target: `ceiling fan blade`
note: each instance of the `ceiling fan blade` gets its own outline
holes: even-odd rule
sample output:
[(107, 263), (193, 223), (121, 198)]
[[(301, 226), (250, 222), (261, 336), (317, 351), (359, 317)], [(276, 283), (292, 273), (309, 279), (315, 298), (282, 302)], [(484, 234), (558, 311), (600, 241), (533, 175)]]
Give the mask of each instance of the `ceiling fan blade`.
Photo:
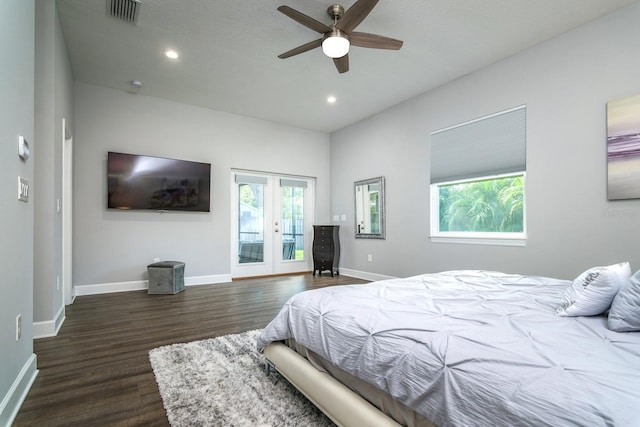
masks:
[(359, 32), (352, 32), (349, 36), (350, 42), (352, 45), (362, 47), (380, 49), (398, 50), (403, 46), (403, 42), (399, 40), (379, 35)]
[(347, 54), (342, 57), (333, 59), (335, 65), (339, 73), (344, 73), (348, 71), (349, 71), (349, 61), (348, 54)]
[(348, 34), (353, 30), (366, 18), (373, 8), (378, 2), (378, 0), (359, 0), (349, 8), (339, 20), (337, 24), (337, 27)]
[(286, 6), (281, 6), (277, 8), (279, 11), (292, 19), (305, 26), (319, 33), (331, 32), (332, 30), (330, 27), (290, 7)]
[(297, 55), (321, 46), (322, 44), (322, 39), (318, 39), (313, 41), (297, 47), (286, 52), (282, 54), (278, 55), (278, 58), (283, 59), (288, 58), (292, 56)]

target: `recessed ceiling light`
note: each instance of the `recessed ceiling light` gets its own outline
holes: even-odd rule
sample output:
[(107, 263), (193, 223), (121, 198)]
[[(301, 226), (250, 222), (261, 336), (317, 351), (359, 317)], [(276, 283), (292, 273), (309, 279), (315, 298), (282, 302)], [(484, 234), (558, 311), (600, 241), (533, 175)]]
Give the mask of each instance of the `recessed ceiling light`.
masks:
[(171, 59), (176, 59), (180, 56), (179, 55), (176, 51), (172, 50), (166, 50), (164, 55)]
[(334, 96), (330, 96), (327, 98), (327, 102), (331, 104), (335, 103), (337, 100), (338, 99)]

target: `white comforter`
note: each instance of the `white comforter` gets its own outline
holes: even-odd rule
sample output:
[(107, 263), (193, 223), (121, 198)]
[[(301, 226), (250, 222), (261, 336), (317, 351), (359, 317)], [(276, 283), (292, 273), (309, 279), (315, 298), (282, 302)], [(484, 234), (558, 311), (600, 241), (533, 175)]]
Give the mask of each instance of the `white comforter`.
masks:
[(288, 301), (274, 320), (262, 331), (257, 344), (260, 351), (270, 342), (292, 338), (344, 370), (371, 383), (441, 426), (640, 426), (640, 332), (618, 333), (606, 329), (606, 317), (557, 317), (554, 312), (570, 282), (555, 279), (479, 271), (453, 271), (357, 285), (330, 287), (297, 294)]

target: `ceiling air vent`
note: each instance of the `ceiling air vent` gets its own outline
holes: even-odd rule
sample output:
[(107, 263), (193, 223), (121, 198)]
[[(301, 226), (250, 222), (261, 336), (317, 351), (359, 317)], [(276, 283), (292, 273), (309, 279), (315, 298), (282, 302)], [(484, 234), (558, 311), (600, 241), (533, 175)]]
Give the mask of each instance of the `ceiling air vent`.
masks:
[(140, 0), (107, 0), (107, 13), (111, 16), (125, 21), (131, 23), (135, 24), (139, 13), (140, 5)]

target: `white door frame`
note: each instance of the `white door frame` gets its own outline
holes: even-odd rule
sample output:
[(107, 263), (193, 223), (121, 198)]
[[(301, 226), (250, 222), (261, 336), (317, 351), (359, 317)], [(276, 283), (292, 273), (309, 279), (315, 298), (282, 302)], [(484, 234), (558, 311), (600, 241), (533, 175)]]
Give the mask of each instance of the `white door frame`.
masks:
[[(235, 278), (302, 272), (311, 271), (312, 261), (311, 250), (312, 246), (314, 217), (315, 211), (314, 178), (238, 170), (231, 170), (231, 242), (230, 246), (231, 276)], [(236, 174), (261, 178), (266, 178), (267, 182), (265, 186), (264, 197), (265, 202), (263, 232), (264, 241), (263, 262), (257, 262), (241, 264), (238, 259), (238, 195), (236, 179)], [(280, 221), (281, 215), (281, 191), (280, 178), (291, 178), (306, 181), (304, 215), (305, 219), (304, 240), (304, 260), (284, 260), (282, 248), (282, 233)]]
[(65, 306), (72, 303), (75, 297), (74, 293), (72, 275), (72, 253), (73, 195), (73, 138), (69, 130), (66, 125), (66, 121), (63, 117), (62, 122), (62, 204), (61, 208), (62, 216), (62, 285), (63, 302)]

